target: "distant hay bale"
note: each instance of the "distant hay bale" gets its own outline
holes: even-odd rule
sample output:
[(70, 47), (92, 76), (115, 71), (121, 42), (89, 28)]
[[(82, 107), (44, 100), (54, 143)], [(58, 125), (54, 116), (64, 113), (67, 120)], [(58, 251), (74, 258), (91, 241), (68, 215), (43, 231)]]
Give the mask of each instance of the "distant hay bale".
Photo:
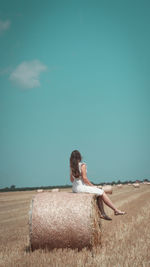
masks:
[(146, 185), (150, 185), (150, 182), (147, 182)]
[(36, 194), (32, 201), (29, 216), (30, 244), (32, 250), (39, 248), (45, 248), (49, 249), (58, 248), (76, 248), (81, 249), (85, 247), (91, 248), (101, 244), (101, 233), (100, 218), (100, 214), (97, 203), (97, 199), (96, 195), (83, 193), (79, 194), (66, 192), (53, 193), (53, 194), (47, 192), (42, 194)]
[(122, 188), (122, 184), (117, 184), (118, 189), (119, 188)]
[(101, 188), (103, 189), (105, 193), (110, 194), (112, 194), (112, 186), (110, 185), (106, 185)]
[(61, 190), (59, 188), (55, 188), (50, 191), (52, 192), (59, 192)]
[(135, 188), (139, 188), (140, 186), (140, 184), (138, 183), (133, 183), (133, 187)]
[(40, 193), (44, 191), (43, 189), (38, 189), (37, 192)]
[(128, 183), (129, 186), (131, 186), (131, 183)]

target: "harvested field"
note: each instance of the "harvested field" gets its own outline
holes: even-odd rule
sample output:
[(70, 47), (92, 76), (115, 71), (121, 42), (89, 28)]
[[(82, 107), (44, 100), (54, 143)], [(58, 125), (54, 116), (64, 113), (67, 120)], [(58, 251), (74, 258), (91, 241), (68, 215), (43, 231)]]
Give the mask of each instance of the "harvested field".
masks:
[(149, 225), (150, 219), (150, 186), (143, 184), (138, 188), (134, 188), (127, 185), (119, 189), (115, 185), (113, 188), (113, 193), (110, 197), (118, 208), (127, 211), (127, 215), (123, 216), (114, 216), (112, 211), (105, 206), (106, 213), (114, 219), (111, 221), (107, 221), (101, 220), (102, 226), (102, 244), (98, 248), (91, 251), (87, 249), (84, 249), (80, 251), (69, 249), (56, 249), (49, 251), (39, 249), (32, 252), (29, 251), (29, 234), (28, 217), (30, 202), (33, 196), (38, 193), (36, 191), (24, 192), (18, 192), (0, 193), (0, 266), (30, 266), (34, 267), (41, 266), (43, 267), (48, 266), (66, 267), (67, 266), (86, 266), (91, 267), (108, 266), (115, 266), (119, 267), (126, 266), (141, 266), (146, 267), (150, 266), (150, 229)]

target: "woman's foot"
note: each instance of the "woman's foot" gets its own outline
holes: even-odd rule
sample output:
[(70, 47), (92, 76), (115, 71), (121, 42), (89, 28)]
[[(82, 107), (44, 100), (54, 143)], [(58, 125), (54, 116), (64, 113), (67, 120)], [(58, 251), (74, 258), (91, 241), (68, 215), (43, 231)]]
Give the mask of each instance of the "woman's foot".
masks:
[(115, 210), (114, 213), (114, 215), (125, 215), (127, 213), (125, 211)]
[(105, 214), (101, 214), (100, 217), (101, 218), (107, 220), (112, 220), (110, 217)]

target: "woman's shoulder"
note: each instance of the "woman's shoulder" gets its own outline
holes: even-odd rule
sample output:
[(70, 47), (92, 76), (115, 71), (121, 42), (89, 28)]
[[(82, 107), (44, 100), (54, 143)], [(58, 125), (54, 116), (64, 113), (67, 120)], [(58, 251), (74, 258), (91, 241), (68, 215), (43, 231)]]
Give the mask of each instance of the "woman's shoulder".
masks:
[(86, 165), (86, 163), (84, 162), (79, 162), (79, 165), (83, 166), (81, 165)]
[(85, 162), (79, 162), (79, 169), (80, 173), (81, 171), (82, 166), (86, 168), (87, 170), (87, 166)]

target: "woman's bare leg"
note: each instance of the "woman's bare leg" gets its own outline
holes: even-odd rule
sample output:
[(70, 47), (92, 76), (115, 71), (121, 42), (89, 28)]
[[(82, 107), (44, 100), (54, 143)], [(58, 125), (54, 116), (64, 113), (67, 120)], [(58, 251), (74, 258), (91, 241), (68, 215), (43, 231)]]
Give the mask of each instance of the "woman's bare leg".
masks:
[(98, 200), (98, 206), (102, 214), (105, 214), (103, 202), (101, 197), (99, 196), (97, 200)]
[(100, 195), (97, 199), (99, 209), (101, 213), (101, 218), (108, 220), (112, 220), (111, 219), (110, 217), (106, 215), (104, 208), (103, 201)]
[(109, 198), (106, 194), (105, 191), (102, 196), (102, 199), (107, 206), (108, 206), (113, 210), (114, 210), (115, 215), (122, 215), (126, 213), (124, 212), (123, 212), (117, 209)]

